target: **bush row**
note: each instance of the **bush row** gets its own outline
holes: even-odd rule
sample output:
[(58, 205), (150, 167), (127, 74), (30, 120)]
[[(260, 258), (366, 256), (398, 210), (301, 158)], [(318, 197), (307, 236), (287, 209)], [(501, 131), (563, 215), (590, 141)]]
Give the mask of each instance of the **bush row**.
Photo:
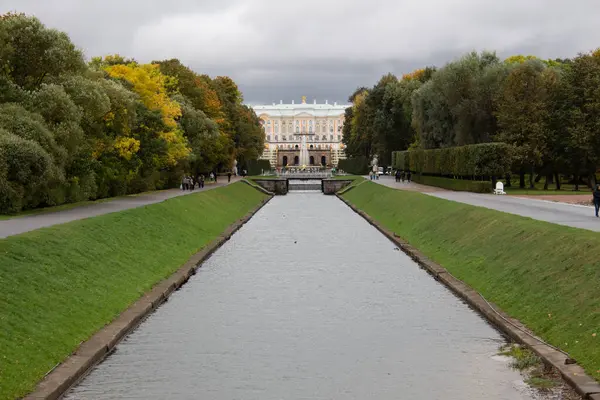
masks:
[(269, 161), (267, 160), (252, 160), (247, 162), (247, 169), (248, 175), (252, 176), (255, 175), (259, 175), (264, 171), (270, 171), (271, 169), (271, 165)]
[(369, 163), (367, 157), (363, 156), (359, 156), (361, 157), (356, 157), (345, 159), (340, 160), (338, 166), (339, 169), (347, 173), (355, 175), (363, 175), (368, 173), (369, 167)]
[(466, 146), (427, 150), (420, 149), (397, 152), (392, 153), (392, 162), (395, 169), (409, 170), (420, 174), (471, 178), (489, 176), (501, 176), (510, 171), (512, 160), (512, 146), (504, 143), (487, 143)]
[(459, 191), (465, 191), (479, 193), (489, 193), (492, 189), (492, 183), (489, 181), (480, 181), (456, 179), (441, 177), (422, 175), (413, 175), (412, 181), (425, 185), (438, 187), (450, 190)]

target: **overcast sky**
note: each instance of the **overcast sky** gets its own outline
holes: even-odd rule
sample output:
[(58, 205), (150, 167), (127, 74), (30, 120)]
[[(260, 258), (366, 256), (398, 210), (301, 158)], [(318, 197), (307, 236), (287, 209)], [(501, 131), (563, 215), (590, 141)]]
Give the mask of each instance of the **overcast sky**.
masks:
[(348, 96), (357, 86), (372, 86), (382, 74), (390, 72), (400, 75), (426, 65), (441, 65), (471, 50), (496, 50), (501, 57), (513, 54), (533, 54), (545, 58), (570, 57), (600, 46), (600, 4), (595, 0), (262, 0), (0, 0), (0, 12), (17, 11), (35, 15), (47, 25), (67, 32), (88, 57), (118, 53), (144, 62), (168, 58), (178, 58), (198, 72), (213, 75), (229, 75), (238, 83), (247, 103), (253, 104), (297, 100), (304, 95), (310, 100), (346, 102)]

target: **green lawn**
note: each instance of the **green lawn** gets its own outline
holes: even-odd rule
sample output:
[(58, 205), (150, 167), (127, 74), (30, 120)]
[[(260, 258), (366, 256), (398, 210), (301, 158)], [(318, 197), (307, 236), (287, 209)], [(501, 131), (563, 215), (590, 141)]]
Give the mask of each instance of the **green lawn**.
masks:
[[(553, 195), (557, 194), (562, 195), (580, 195), (591, 194), (591, 189), (581, 183), (579, 186), (579, 191), (575, 191), (575, 185), (569, 183), (565, 181), (561, 181), (561, 190), (556, 190), (556, 186), (555, 183), (549, 183), (548, 190), (544, 190), (545, 177), (541, 179), (540, 182), (534, 183), (534, 189), (529, 188), (529, 175), (526, 173), (525, 178), (526, 188), (523, 189), (519, 188), (519, 177), (514, 175), (511, 181), (512, 187), (505, 187), (505, 191), (509, 194), (518, 195)], [(501, 181), (505, 183), (505, 180)]]
[[(0, 214), (0, 221), (26, 216), (36, 215), (68, 210), (75, 208), (94, 204), (108, 202), (119, 199), (130, 197), (137, 197), (148, 194), (156, 193), (162, 191), (147, 191), (145, 192), (115, 197), (80, 202), (64, 204), (57, 206), (33, 209), (24, 211), (14, 214)], [(207, 186), (215, 184), (214, 182), (205, 182)]]
[(68, 356), (76, 347), (109, 322), (158, 282), (173, 273), (193, 255), (222, 232), (231, 224), (245, 215), (265, 198), (263, 194), (243, 183), (236, 183), (225, 187), (168, 200), (157, 204), (47, 228), (0, 240), (0, 400), (14, 399), (29, 392), (48, 371)]
[(467, 283), (512, 316), (519, 319), (544, 339), (568, 352), (596, 379), (600, 378), (600, 248), (600, 233), (561, 226), (487, 209), (445, 200), (418, 193), (398, 190), (367, 182), (346, 193), (342, 196), (402, 237), (429, 257), (445, 267), (454, 275)]

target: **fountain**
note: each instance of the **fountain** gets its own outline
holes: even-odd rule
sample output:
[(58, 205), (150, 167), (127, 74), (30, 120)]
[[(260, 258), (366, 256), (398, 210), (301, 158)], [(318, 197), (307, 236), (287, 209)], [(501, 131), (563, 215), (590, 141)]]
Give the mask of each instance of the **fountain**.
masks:
[(307, 135), (303, 133), (301, 136), (302, 137), (299, 158), (299, 165), (304, 169), (310, 163), (307, 142)]

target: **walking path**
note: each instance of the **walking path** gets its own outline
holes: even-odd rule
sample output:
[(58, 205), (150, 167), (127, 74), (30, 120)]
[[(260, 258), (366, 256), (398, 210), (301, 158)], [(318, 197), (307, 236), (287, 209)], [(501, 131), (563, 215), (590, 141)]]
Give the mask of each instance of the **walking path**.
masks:
[[(203, 189), (197, 189), (193, 191), (183, 191), (179, 189), (172, 189), (147, 193), (134, 196), (129, 196), (119, 197), (111, 200), (73, 208), (66, 210), (54, 212), (50, 211), (46, 213), (24, 216), (6, 220), (0, 220), (0, 239), (6, 237), (20, 234), (42, 228), (87, 218), (130, 209), (161, 202), (171, 198), (182, 196), (209, 190), (228, 185), (227, 178), (220, 177), (219, 183), (206, 185)], [(231, 184), (241, 179), (232, 177)]]
[(466, 192), (455, 192), (439, 188), (435, 188), (413, 183), (397, 183), (393, 177), (383, 176), (373, 182), (397, 189), (422, 192), (439, 198), (487, 208), (566, 226), (600, 232), (600, 219), (594, 217), (594, 211), (593, 207), (575, 204), (569, 204), (529, 197), (499, 196)]

